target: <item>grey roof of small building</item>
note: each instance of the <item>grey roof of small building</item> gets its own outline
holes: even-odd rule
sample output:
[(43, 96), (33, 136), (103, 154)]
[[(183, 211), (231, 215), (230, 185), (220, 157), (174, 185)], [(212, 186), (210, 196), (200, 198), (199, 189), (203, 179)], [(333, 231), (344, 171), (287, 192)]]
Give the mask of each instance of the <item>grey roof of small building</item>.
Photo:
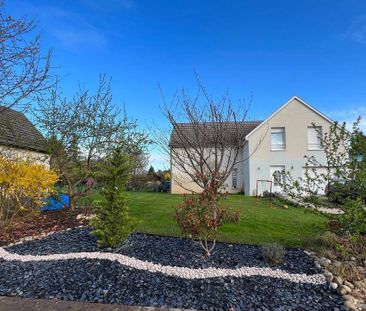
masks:
[(226, 145), (234, 144), (237, 140), (238, 134), (243, 138), (258, 126), (263, 121), (246, 121), (244, 122), (223, 122), (219, 124), (217, 123), (199, 123), (195, 124), (191, 123), (177, 123), (174, 127), (170, 139), (170, 148), (177, 148), (189, 145), (207, 147), (212, 145), (215, 138), (215, 133), (223, 132)]
[(22, 113), (6, 107), (0, 105), (0, 145), (2, 145), (24, 149), (37, 151), (47, 153), (47, 144), (46, 140), (29, 119)]

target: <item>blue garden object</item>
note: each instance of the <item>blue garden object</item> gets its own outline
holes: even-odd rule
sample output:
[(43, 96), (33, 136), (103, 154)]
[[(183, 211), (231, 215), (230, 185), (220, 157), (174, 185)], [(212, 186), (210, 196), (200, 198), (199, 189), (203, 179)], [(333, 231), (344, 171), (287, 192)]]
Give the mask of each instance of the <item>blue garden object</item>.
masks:
[(41, 211), (53, 211), (58, 210), (66, 206), (66, 207), (70, 205), (69, 204), (70, 200), (69, 195), (65, 194), (59, 194), (57, 199), (56, 199), (53, 197), (49, 197), (47, 201), (48, 201), (48, 204), (42, 207), (41, 206)]

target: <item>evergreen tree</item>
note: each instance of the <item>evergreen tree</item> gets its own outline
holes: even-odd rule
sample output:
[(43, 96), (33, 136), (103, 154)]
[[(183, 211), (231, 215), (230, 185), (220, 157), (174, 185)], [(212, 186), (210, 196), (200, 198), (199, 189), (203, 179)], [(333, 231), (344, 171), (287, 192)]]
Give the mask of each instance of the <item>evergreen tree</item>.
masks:
[(130, 177), (130, 173), (132, 168), (132, 161), (130, 157), (124, 154), (120, 147), (114, 150), (111, 156), (106, 162), (103, 174), (101, 178), (104, 186), (101, 192), (103, 196), (103, 200), (96, 203), (95, 211), (96, 215), (91, 224), (95, 229), (91, 232), (99, 238), (98, 244), (103, 247), (117, 247), (133, 230), (137, 221), (128, 215), (128, 202), (126, 193), (124, 191), (127, 183)]
[(152, 166), (151, 165), (148, 171), (148, 175), (154, 175), (155, 173), (154, 167)]

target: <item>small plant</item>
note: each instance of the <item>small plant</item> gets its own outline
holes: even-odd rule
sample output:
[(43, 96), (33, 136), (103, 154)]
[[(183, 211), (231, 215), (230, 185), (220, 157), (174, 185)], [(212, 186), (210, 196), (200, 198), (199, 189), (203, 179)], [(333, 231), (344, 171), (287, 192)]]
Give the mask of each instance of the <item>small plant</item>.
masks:
[(314, 251), (319, 255), (321, 256), (330, 257), (334, 257), (333, 253), (337, 245), (337, 236), (333, 232), (327, 231), (322, 234), (315, 237), (307, 240), (305, 244), (305, 247)]
[(282, 263), (285, 255), (285, 251), (284, 247), (276, 243), (267, 243), (263, 245), (262, 246), (262, 254), (264, 261), (270, 264), (278, 264)]
[[(216, 236), (220, 227), (226, 223), (239, 223), (239, 212), (234, 212), (230, 207), (222, 204), (222, 200), (226, 197), (226, 194), (216, 193), (212, 190), (204, 190), (201, 194), (197, 195), (184, 196), (184, 202), (176, 207), (176, 220), (183, 234), (187, 236), (199, 239), (200, 244), (204, 250), (205, 256), (210, 256), (215, 246)], [(210, 247), (208, 240), (214, 240)]]
[(116, 148), (113, 152), (111, 157), (107, 161), (102, 178), (104, 186), (101, 192), (103, 200), (96, 202), (95, 209), (96, 217), (92, 219), (91, 223), (94, 228), (95, 229), (91, 232), (99, 238), (98, 244), (103, 247), (117, 247), (133, 230), (136, 223), (135, 219), (129, 216), (128, 211), (128, 203), (126, 195), (124, 191), (125, 187), (130, 175), (131, 167), (131, 158), (123, 154), (121, 148)]

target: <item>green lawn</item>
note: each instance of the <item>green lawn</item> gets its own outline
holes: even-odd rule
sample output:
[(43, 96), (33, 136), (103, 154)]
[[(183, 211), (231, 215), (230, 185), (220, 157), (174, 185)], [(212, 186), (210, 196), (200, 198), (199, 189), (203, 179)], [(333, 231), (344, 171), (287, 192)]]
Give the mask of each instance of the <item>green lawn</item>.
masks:
[[(258, 202), (255, 198), (242, 195), (230, 195), (226, 201), (236, 209), (240, 211), (241, 217), (241, 222), (237, 225), (226, 225), (221, 228), (219, 240), (223, 241), (256, 244), (275, 241), (287, 246), (301, 246), (306, 239), (326, 230), (326, 218), (322, 216), (307, 212), (303, 209), (290, 206), (288, 210), (280, 207), (269, 208), (267, 201), (259, 199)], [(182, 201), (182, 196), (151, 192), (129, 192), (130, 206), (130, 213), (140, 220), (136, 231), (147, 233), (176, 236), (181, 235), (174, 218), (174, 207)]]

